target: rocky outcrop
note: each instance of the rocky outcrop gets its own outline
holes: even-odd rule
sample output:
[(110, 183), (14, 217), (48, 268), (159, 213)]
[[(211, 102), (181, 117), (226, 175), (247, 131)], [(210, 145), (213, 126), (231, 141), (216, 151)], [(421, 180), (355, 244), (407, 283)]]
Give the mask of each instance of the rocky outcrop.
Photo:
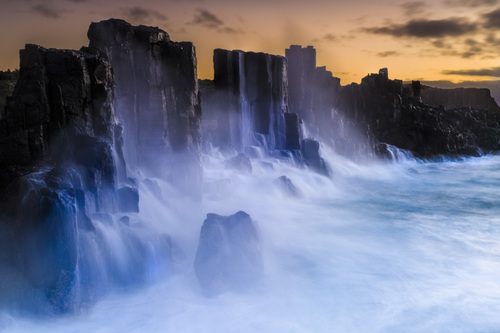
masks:
[(114, 103), (118, 119), (123, 124), (124, 156), (129, 168), (133, 170), (140, 168), (142, 173), (150, 173), (154, 176), (164, 176), (180, 188), (194, 195), (199, 195), (201, 183), (201, 165), (199, 160), (201, 111), (198, 91), (197, 64), (194, 45), (189, 42), (174, 43), (165, 31), (153, 27), (133, 26), (122, 20), (112, 19), (91, 24), (88, 32), (89, 50), (107, 58), (114, 70), (116, 80), (115, 97)]
[(22, 276), (22, 281), (26, 281), (24, 288), (38, 297), (36, 301), (44, 302), (48, 312), (60, 312), (73, 311), (93, 297), (77, 287), (78, 281), (77, 267), (82, 258), (77, 239), (80, 234), (95, 231), (90, 215), (99, 212), (113, 212), (119, 209), (115, 201), (116, 167), (113, 156), (114, 139), (120, 136), (115, 133), (114, 109), (112, 103), (114, 82), (111, 67), (107, 61), (89, 53), (67, 50), (46, 49), (36, 45), (28, 45), (20, 52), (21, 58), (20, 76), (12, 96), (7, 100), (0, 138), (0, 173), (2, 177), (0, 192), (0, 227), (2, 235), (0, 250), (13, 260), (0, 263), (3, 268), (10, 266)]
[(421, 86), (421, 98), (423, 103), (436, 106), (442, 106), (447, 110), (451, 109), (467, 107), (479, 110), (484, 110), (500, 112), (500, 108), (492, 96), (489, 89), (483, 88), (463, 88), (445, 89), (426, 86)]
[(385, 67), (377, 74), (371, 74), (364, 78), (361, 83), (341, 87), (339, 80), (324, 68), (316, 68), (315, 48), (292, 45), (286, 52), (288, 63), (290, 99), (289, 109), (305, 120), (309, 133), (333, 147), (334, 151), (340, 154), (357, 160), (387, 153), (384, 143), (408, 150), (419, 156), (426, 157), (438, 154), (459, 154), (474, 155), (498, 149), (498, 128), (500, 110), (487, 89), (439, 89), (422, 86), (417, 80), (410, 85), (403, 85), (402, 81), (389, 79), (388, 71)]
[(382, 69), (379, 74), (372, 74), (364, 78), (360, 85), (352, 84), (342, 88), (339, 94), (339, 102), (337, 107), (354, 121), (371, 149), (379, 154), (385, 154), (385, 148), (379, 144), (385, 143), (408, 150), (421, 157), (430, 157), (436, 155), (477, 155), (499, 149), (500, 131), (500, 113), (496, 111), (482, 110), (466, 107), (447, 109), (422, 103), (419, 95), (422, 89), (416, 81), (411, 88), (403, 86), (402, 82), (398, 80), (390, 80), (386, 69)]
[(254, 285), (263, 272), (263, 261), (259, 243), (259, 238), (253, 221), (247, 213), (242, 211), (230, 216), (223, 216), (209, 213), (201, 228), (199, 243), (194, 265), (195, 272), (205, 293), (209, 295), (215, 295), (228, 290), (245, 290)]
[(208, 84), (203, 96), (204, 122), (210, 123), (210, 128), (207, 127), (206, 135), (216, 140), (214, 144), (220, 147), (228, 147), (237, 151), (243, 151), (246, 146), (260, 146), (267, 152), (283, 149), (285, 145), (285, 127), (284, 114), (287, 110), (288, 95), (286, 62), (285, 58), (269, 54), (217, 49), (214, 52), (214, 79), (212, 88)]
[(316, 51), (312, 46), (304, 47), (293, 45), (285, 51), (288, 64), (290, 97), (289, 102), (290, 112), (296, 113), (305, 123), (310, 135), (332, 146), (337, 153), (353, 158), (366, 154), (368, 149), (362, 145), (366, 140), (361, 140), (355, 123), (350, 117), (346, 116), (342, 110), (338, 108), (338, 98), (341, 87), (339, 78), (335, 77), (324, 67), (316, 67)]
[(316, 50), (311, 46), (303, 48), (298, 45), (291, 45), (289, 49), (286, 49), (285, 54), (287, 60), (288, 66), (289, 92), (289, 111), (296, 114), (307, 123), (312, 125), (314, 121), (313, 107), (314, 103), (313, 101), (316, 76)]
[[(101, 180), (112, 185), (114, 181), (114, 167), (111, 153), (114, 136), (114, 117), (112, 104), (113, 94), (113, 76), (108, 62), (91, 54), (76, 51), (47, 49), (34, 45), (27, 45), (21, 52), (21, 64), (20, 77), (12, 97), (8, 99), (5, 111), (5, 119), (0, 120), (0, 170), (2, 168), (3, 184), (17, 175), (29, 172), (35, 164), (44, 162), (54, 165), (75, 165), (83, 167), (88, 175), (96, 181)], [(98, 161), (94, 154), (99, 154)]]

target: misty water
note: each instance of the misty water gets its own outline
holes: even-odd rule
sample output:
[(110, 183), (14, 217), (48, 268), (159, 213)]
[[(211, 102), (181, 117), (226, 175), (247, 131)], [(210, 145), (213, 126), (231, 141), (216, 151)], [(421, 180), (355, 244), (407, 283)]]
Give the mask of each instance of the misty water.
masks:
[[(225, 169), (222, 157), (215, 153), (203, 157), (205, 189), (201, 203), (178, 196), (166, 183), (158, 180), (158, 187), (147, 186), (148, 182), (140, 182), (140, 212), (136, 226), (132, 215), (129, 226), (141, 234), (168, 233), (176, 245), (174, 266), (169, 272), (155, 266), (161, 259), (151, 261), (148, 284), (113, 290), (91, 307), (76, 314), (41, 318), (18, 313), (8, 308), (0, 311), (0, 331), (11, 332), (350, 332), (498, 332), (500, 328), (500, 183), (500, 156), (423, 162), (415, 159), (401, 159), (397, 162), (380, 162), (354, 163), (322, 150), (332, 170), (331, 179), (274, 159), (252, 159), (253, 173), (249, 175)], [(203, 295), (193, 269), (200, 228), (207, 213), (230, 215), (240, 210), (248, 212), (257, 224), (265, 266), (263, 279), (247, 291), (224, 293), (211, 298)], [(275, 180), (283, 174), (290, 178), (300, 192), (298, 197), (291, 196), (278, 187)], [(116, 239), (114, 253), (125, 253), (125, 245)]]

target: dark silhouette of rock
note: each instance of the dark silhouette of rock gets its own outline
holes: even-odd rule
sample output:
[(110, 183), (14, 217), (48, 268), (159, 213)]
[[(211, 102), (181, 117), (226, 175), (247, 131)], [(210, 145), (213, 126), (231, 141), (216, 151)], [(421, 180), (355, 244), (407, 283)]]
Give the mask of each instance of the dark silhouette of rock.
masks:
[(302, 137), (300, 126), (300, 121), (297, 114), (293, 113), (284, 113), (286, 128), (286, 141), (285, 148), (291, 150), (300, 150), (300, 144)]
[[(5, 119), (0, 120), (3, 130), (0, 134), (0, 167), (4, 183), (17, 173), (14, 169), (28, 168), (38, 162), (63, 163), (67, 162), (81, 164), (82, 160), (76, 147), (80, 146), (80, 141), (85, 139), (98, 141), (107, 146), (110, 153), (113, 142), (114, 121), (112, 104), (113, 94), (113, 78), (110, 66), (106, 61), (90, 54), (75, 51), (48, 49), (28, 44), (21, 52), (21, 66), (19, 79), (12, 97), (8, 98), (5, 113)], [(100, 171), (109, 176), (111, 157), (105, 155), (101, 158), (106, 161)]]
[(115, 98), (114, 102), (118, 117), (123, 126), (124, 139), (123, 152), (129, 168), (141, 168), (141, 172), (150, 172), (153, 176), (167, 174), (167, 178), (180, 188), (196, 196), (201, 192), (201, 165), (199, 160), (201, 111), (199, 99), (195, 49), (191, 42), (173, 42), (165, 31), (158, 28), (142, 26), (133, 26), (123, 20), (112, 19), (91, 24), (88, 33), (90, 50), (107, 58), (114, 69), (116, 81)]
[(259, 146), (264, 148), (267, 152), (278, 149), (283, 149), (285, 145), (285, 126), (283, 113), (287, 112), (287, 82), (286, 61), (283, 57), (269, 54), (217, 49), (214, 52), (214, 77), (213, 88), (206, 84), (205, 92), (203, 96), (204, 121), (210, 122), (211, 130), (208, 135), (216, 139), (215, 145), (227, 146), (238, 151), (243, 151), (246, 146)]
[(458, 88), (450, 89), (436, 88), (425, 86), (421, 86), (421, 99), (423, 103), (436, 106), (443, 106), (446, 110), (465, 107), (469, 107), (474, 109), (500, 112), (500, 108), (491, 95), (490, 90), (483, 88)]
[(436, 155), (477, 155), (499, 149), (500, 131), (499, 127), (500, 113), (496, 111), (475, 109), (468, 107), (449, 109), (423, 104), (418, 97), (419, 86), (415, 83), (410, 88), (403, 86), (401, 81), (388, 79), (386, 70), (382, 73), (369, 75), (363, 79), (360, 85), (354, 84), (344, 87), (340, 90), (338, 108), (342, 110), (353, 119), (366, 139), (367, 144), (376, 152), (384, 151), (379, 147), (381, 142), (408, 150), (421, 157), (430, 157)]
[(257, 231), (251, 218), (247, 213), (241, 211), (231, 216), (223, 216), (215, 214), (208, 214), (201, 229), (200, 238), (194, 265), (195, 272), (204, 291), (208, 295), (214, 295), (229, 290), (234, 290), (238, 291), (247, 289), (256, 283), (263, 272), (263, 263)]
[(291, 45), (289, 49), (286, 49), (285, 53), (288, 64), (289, 96), (289, 112), (295, 113), (307, 123), (312, 125), (314, 121), (313, 108), (313, 102), (316, 71), (316, 50), (311, 46), (304, 48), (298, 45)]
[(324, 67), (316, 67), (316, 50), (311, 46), (303, 48), (297, 45), (293, 45), (285, 51), (288, 64), (288, 76), (290, 96), (289, 101), (289, 111), (297, 114), (306, 124), (309, 134), (332, 146), (337, 153), (355, 159), (362, 155), (367, 155), (369, 150), (366, 146), (366, 141), (358, 132), (358, 127), (354, 121), (344, 113), (342, 109), (337, 108), (339, 92), (341, 88), (340, 80)]
[(304, 139), (302, 142), (302, 153), (303, 159), (305, 164), (314, 170), (324, 175), (329, 175), (329, 172), (325, 162), (321, 157), (319, 153), (320, 144), (317, 140), (311, 139)]

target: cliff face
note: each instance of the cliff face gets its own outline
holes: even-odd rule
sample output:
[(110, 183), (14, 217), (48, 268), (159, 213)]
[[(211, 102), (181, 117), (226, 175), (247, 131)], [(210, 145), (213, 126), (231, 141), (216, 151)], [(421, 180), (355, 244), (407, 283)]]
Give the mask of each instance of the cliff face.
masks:
[(324, 67), (316, 67), (316, 50), (311, 46), (304, 48), (297, 45), (293, 45), (285, 51), (288, 63), (290, 100), (289, 105), (291, 111), (296, 113), (303, 119), (310, 134), (333, 147), (337, 153), (356, 159), (370, 154), (368, 138), (359, 131), (358, 123), (338, 107), (339, 101), (339, 94), (341, 87), (339, 78), (335, 77)]
[(356, 122), (374, 151), (380, 154), (385, 154), (386, 148), (381, 143), (388, 144), (411, 151), (418, 156), (429, 157), (436, 155), (475, 155), (499, 149), (500, 132), (499, 128), (500, 120), (500, 114), (496, 111), (480, 110), (469, 107), (462, 107), (447, 110), (443, 107), (427, 105), (420, 101), (420, 94), (423, 90), (417, 81), (410, 87), (403, 87), (402, 82), (398, 80), (390, 80), (385, 69), (378, 74), (372, 74), (364, 78), (360, 85), (354, 84), (341, 88), (338, 107)]
[[(12, 97), (8, 98), (4, 119), (0, 121), (0, 167), (5, 170), (2, 176), (14, 175), (13, 167), (28, 168), (39, 162), (46, 162), (54, 164), (86, 164), (81, 157), (86, 154), (84, 142), (92, 141), (98, 146), (107, 161), (98, 171), (110, 182), (114, 182), (112, 159), (110, 155), (114, 136), (114, 113), (112, 105), (113, 95), (113, 76), (108, 62), (90, 54), (66, 50), (45, 49), (35, 45), (27, 45), (21, 52), (21, 64), (20, 77)], [(11, 179), (5, 178), (4, 182)]]
[(369, 75), (362, 80), (361, 84), (351, 84), (341, 88), (339, 80), (323, 68), (316, 68), (314, 47), (303, 48), (293, 45), (286, 52), (288, 63), (290, 98), (289, 108), (294, 111), (304, 120), (310, 133), (332, 146), (337, 153), (355, 159), (388, 154), (387, 144), (409, 150), (418, 156), (427, 157), (439, 154), (453, 155), (457, 154), (476, 155), (498, 149), (500, 114), (500, 110), (487, 89), (439, 89), (422, 86), (416, 81), (410, 86), (404, 86), (400, 80), (390, 80), (387, 69), (381, 69), (379, 73)]
[(91, 24), (88, 33), (90, 50), (107, 58), (114, 70), (116, 81), (115, 98), (114, 103), (119, 121), (123, 124), (124, 154), (129, 168), (133, 170), (141, 168), (141, 172), (149, 172), (154, 176), (167, 176), (175, 185), (188, 191), (194, 187), (197, 192), (201, 185), (201, 166), (199, 161), (201, 109), (198, 92), (197, 65), (194, 45), (189, 42), (176, 43), (171, 41), (167, 33), (157, 28), (142, 26), (133, 26), (123, 20), (112, 19)]
[(214, 53), (214, 83), (211, 89), (207, 88), (204, 96), (204, 120), (211, 123), (206, 136), (211, 136), (217, 146), (227, 146), (240, 151), (245, 147), (252, 146), (260, 146), (268, 152), (277, 149), (283, 149), (285, 145), (285, 128), (284, 115), (288, 107), (288, 100), (286, 60), (282, 57), (267, 54), (238, 51), (232, 51), (217, 49)]
[[(169, 236), (151, 227), (147, 227), (136, 214), (139, 210), (138, 180), (129, 177), (153, 175), (167, 180), (193, 196), (201, 195), (201, 167), (199, 159), (200, 127), (200, 110), (194, 48), (191, 43), (176, 43), (169, 41), (167, 34), (156, 28), (134, 27), (121, 20), (110, 20), (91, 25), (89, 30), (90, 46), (78, 51), (47, 49), (29, 44), (21, 53), (20, 78), (0, 120), (0, 286), (0, 303), (6, 302), (25, 311), (53, 313), (76, 311), (91, 304), (110, 288), (149, 281), (153, 272), (167, 272), (171, 269), (171, 245)], [(136, 173), (140, 166), (142, 174)]]
[[(21, 287), (31, 296), (26, 298), (8, 294), (8, 287), (2, 291), (1, 298), (28, 308), (36, 304), (44, 304), (47, 312), (59, 312), (72, 311), (77, 307), (91, 300), (94, 296), (85, 288), (80, 288), (79, 272), (87, 272), (85, 267), (88, 257), (82, 256), (81, 239), (88, 232), (95, 231), (95, 226), (90, 218), (91, 214), (116, 211), (121, 189), (116, 189), (116, 170), (113, 154), (114, 139), (117, 138), (112, 102), (113, 98), (113, 74), (108, 62), (94, 55), (76, 51), (47, 49), (34, 45), (28, 45), (21, 52), (20, 76), (12, 97), (8, 99), (0, 137), (0, 173), (2, 177), (0, 192), (0, 250), (4, 256), (0, 264), (7, 280), (0, 279), (2, 284), (10, 287), (14, 280), (25, 284)], [(88, 282), (92, 284), (96, 276), (89, 274)]]

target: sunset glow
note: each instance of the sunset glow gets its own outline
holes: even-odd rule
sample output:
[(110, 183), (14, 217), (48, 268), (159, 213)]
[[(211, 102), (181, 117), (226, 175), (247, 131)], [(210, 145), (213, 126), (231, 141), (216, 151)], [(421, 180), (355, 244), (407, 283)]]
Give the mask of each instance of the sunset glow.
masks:
[(131, 23), (157, 26), (168, 32), (174, 41), (192, 41), (197, 49), (199, 78), (213, 78), (212, 53), (214, 48), (237, 49), (284, 55), (284, 51), (290, 44), (313, 45), (317, 50), (318, 66), (325, 66), (342, 80), (343, 85), (360, 81), (362, 77), (383, 67), (389, 67), (390, 77), (404, 80), (451, 81), (488, 81), (498, 79), (500, 72), (498, 65), (500, 37), (496, 30), (500, 27), (500, 3), (496, 0), (466, 0), (412, 1), (407, 2), (391, 0), (371, 1), (362, 0), (344, 1), (311, 0), (307, 1), (286, 1), (282, 0), (258, 1), (199, 0), (183, 1), (174, 0), (166, 1), (153, 0), (143, 1), (52, 0), (48, 1), (26, 0), (22, 1), (4, 0), (0, 17), (2, 23), (0, 69), (13, 69), (18, 67), (18, 51), (27, 43), (35, 43), (47, 47), (78, 49), (88, 43), (86, 33), (90, 23), (112, 17), (123, 18)]

